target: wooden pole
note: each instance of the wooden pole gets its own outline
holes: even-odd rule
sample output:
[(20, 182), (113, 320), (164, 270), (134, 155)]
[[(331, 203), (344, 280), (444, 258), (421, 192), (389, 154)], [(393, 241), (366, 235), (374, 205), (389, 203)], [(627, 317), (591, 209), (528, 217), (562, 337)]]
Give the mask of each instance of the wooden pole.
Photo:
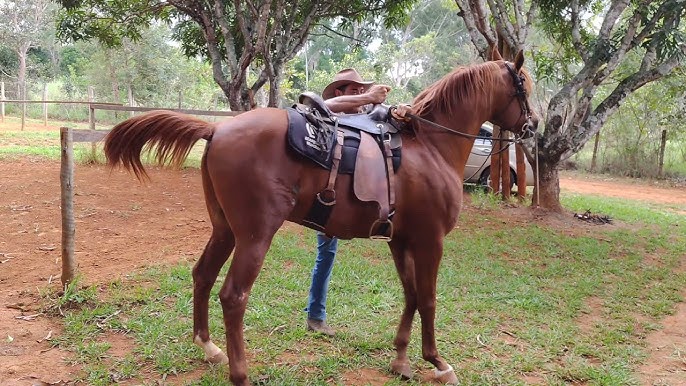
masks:
[[(22, 101), (21, 106), (21, 131), (24, 131), (25, 127), (26, 113), (26, 103)], [(26, 91), (26, 86), (24, 83), (23, 88), (20, 84), (18, 87), (20, 95), (22, 100), (27, 100)]]
[[(91, 130), (95, 130), (95, 118), (94, 109), (93, 109), (91, 104), (89, 104), (89, 126)], [(94, 90), (92, 86), (88, 86), (88, 102), (93, 103), (94, 101)]]
[(518, 143), (514, 145), (515, 147), (516, 163), (517, 185), (517, 195), (519, 199), (523, 201), (525, 199), (527, 187), (526, 180), (527, 180), (526, 169), (525, 156), (524, 151), (522, 147), (524, 145)]
[(502, 147), (501, 141), (495, 139), (500, 138), (501, 132), (500, 128), (494, 125), (493, 130), (492, 138), (493, 138), (490, 175), (491, 179), (490, 187), (492, 192), (496, 193), (500, 192), (501, 167), (500, 154), (501, 156), (500, 150)]
[(5, 84), (4, 82), (0, 82), (0, 116), (1, 122), (5, 123), (4, 122), (5, 118), (5, 105), (4, 100), (6, 99), (5, 94)]
[(661, 135), (661, 142), (659, 154), (658, 173), (658, 177), (662, 178), (663, 177), (664, 155), (666, 146), (667, 134), (667, 130), (663, 128)]
[[(89, 126), (90, 130), (95, 130), (95, 110), (92, 104), (89, 105)], [(94, 90), (92, 86), (88, 86), (88, 100), (90, 103), (94, 103)], [(91, 146), (91, 156), (92, 156), (91, 160), (95, 163), (96, 155), (96, 143), (92, 141)]]
[[(502, 152), (501, 161), (501, 166), (502, 196), (503, 200), (507, 200), (511, 195), (510, 183), (511, 181), (511, 176), (509, 158), (510, 149), (509, 145), (507, 151)], [(510, 139), (510, 131), (501, 131), (501, 134), (504, 139)], [(501, 146), (504, 148), (507, 144), (503, 143)]]
[(61, 168), (60, 173), (61, 195), (62, 231), (62, 244), (61, 248), (62, 256), (62, 271), (61, 280), (63, 287), (69, 284), (74, 278), (76, 271), (76, 264), (74, 256), (74, 249), (75, 227), (73, 208), (74, 190), (74, 173), (73, 150), (73, 135), (70, 128), (63, 127), (60, 129), (61, 149)]
[(48, 100), (48, 87), (47, 83), (44, 84), (43, 93), (43, 114), (44, 126), (47, 126), (48, 110), (48, 104), (44, 102)]

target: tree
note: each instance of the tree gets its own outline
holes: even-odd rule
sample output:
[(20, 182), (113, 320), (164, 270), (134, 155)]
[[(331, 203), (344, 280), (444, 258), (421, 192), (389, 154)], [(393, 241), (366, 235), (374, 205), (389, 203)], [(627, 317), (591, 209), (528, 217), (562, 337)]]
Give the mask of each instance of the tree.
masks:
[(11, 48), (17, 54), (18, 66), (17, 74), (20, 99), (26, 99), (26, 82), (27, 60), (29, 50), (34, 47), (50, 26), (51, 14), (54, 8), (50, 0), (5, 0), (0, 2), (0, 43)]
[(296, 55), (303, 46), (311, 28), (321, 21), (338, 17), (345, 21), (354, 21), (383, 14), (387, 24), (398, 24), (404, 19), (406, 10), (415, 0), (300, 1), (296, 2), (281, 0), (262, 1), (218, 0), (211, 1), (189, 0), (131, 0), (120, 2), (113, 2), (106, 0), (58, 0), (63, 7), (58, 24), (59, 37), (76, 40), (96, 38), (108, 46), (120, 45), (124, 37), (139, 39), (143, 28), (150, 26), (155, 19), (173, 24), (177, 38), (188, 56), (202, 55), (211, 62), (214, 81), (220, 86), (233, 110), (246, 110), (255, 106), (254, 94), (264, 86), (268, 84), (269, 106), (277, 106), (280, 82), (285, 63)]
[[(516, 0), (516, 12), (509, 11), (504, 1), (488, 1), (492, 17), (497, 26), (506, 25), (512, 20), (524, 20), (524, 15), (532, 15), (540, 9), (537, 26), (558, 45), (561, 58), (550, 65), (549, 70), (562, 73), (569, 72), (570, 76), (549, 102), (544, 122), (544, 132), (538, 139), (539, 205), (560, 212), (558, 165), (580, 150), (599, 130), (630, 94), (647, 84), (665, 76), (681, 65), (685, 54), (683, 17), (686, 11), (686, 3), (680, 0), (646, 1), (604, 0), (533, 0), (528, 11), (524, 11), (524, 0)], [(487, 23), (488, 19), (475, 14), (468, 8), (462, 8), (463, 16), (474, 41), (479, 34), (478, 23)], [(602, 96), (597, 93), (605, 85), (612, 90)], [(470, 25), (466, 20), (470, 17), (478, 22)], [(519, 33), (514, 28), (505, 35)], [(505, 31), (504, 27), (497, 27), (498, 31)], [(470, 5), (477, 0), (469, 0)]]
[[(488, 60), (491, 56), (492, 48), (497, 47), (506, 60), (514, 60), (516, 53), (523, 49), (531, 28), (536, 8), (534, 3), (526, 10), (525, 2), (521, 0), (506, 3), (501, 1), (489, 1), (487, 8), (483, 1), (467, 0), (456, 0), (461, 15), (465, 22), (471, 39), (483, 60)], [(490, 169), (491, 183), (491, 189), (495, 192), (501, 192), (504, 198), (509, 198), (510, 192), (509, 152), (500, 152), (502, 143), (498, 141), (494, 143)], [(524, 148), (522, 144), (516, 144), (517, 185), (520, 199), (524, 199), (526, 188), (526, 172)], [(498, 137), (509, 138), (510, 134), (506, 132), (501, 132), (499, 127), (494, 127), (493, 135)], [(492, 17), (495, 21), (494, 27), (488, 22)]]

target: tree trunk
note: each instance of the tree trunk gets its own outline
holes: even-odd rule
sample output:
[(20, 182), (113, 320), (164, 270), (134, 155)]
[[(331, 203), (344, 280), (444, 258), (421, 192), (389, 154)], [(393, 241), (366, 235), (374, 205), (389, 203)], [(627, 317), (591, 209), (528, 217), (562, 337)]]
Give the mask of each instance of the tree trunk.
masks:
[[(120, 101), (120, 89), (117, 74), (111, 59), (110, 50), (106, 50), (105, 55), (108, 61), (108, 69), (111, 83), (112, 91), (112, 102), (116, 103)], [(118, 111), (114, 111), (114, 115), (116, 120), (118, 120)]]
[(28, 49), (29, 49), (28, 45), (22, 45), (16, 52), (18, 56), (19, 62), (18, 75), (18, 79), (19, 99), (26, 100), (26, 69), (27, 64), (26, 62)]
[(248, 111), (254, 108), (254, 97), (252, 92), (242, 80), (231, 79), (229, 89), (229, 93), (225, 92), (230, 107), (232, 111)]
[[(559, 176), (557, 167), (557, 163), (546, 162), (545, 159), (539, 158), (537, 167), (539, 167), (539, 178), (538, 187), (539, 191), (534, 190), (533, 199), (535, 204), (539, 206), (555, 212), (563, 212), (563, 208), (560, 202), (560, 197)], [(539, 202), (535, 202), (537, 198)]]
[(591, 172), (595, 172), (596, 168), (597, 160), (597, 155), (599, 144), (599, 132), (597, 132), (595, 136), (594, 148), (593, 151), (590, 169)]

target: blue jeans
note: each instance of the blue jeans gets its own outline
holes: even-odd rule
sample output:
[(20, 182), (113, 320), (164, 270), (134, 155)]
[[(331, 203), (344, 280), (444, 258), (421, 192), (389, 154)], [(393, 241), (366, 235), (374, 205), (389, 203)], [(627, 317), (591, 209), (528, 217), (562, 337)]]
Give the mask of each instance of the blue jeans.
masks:
[(317, 244), (318, 252), (315, 264), (312, 273), (312, 278), (308, 302), (308, 306), (305, 310), (308, 314), (308, 319), (318, 320), (322, 321), (326, 319), (326, 302), (329, 283), (337, 249), (338, 240), (335, 238), (328, 238), (324, 233), (317, 232)]

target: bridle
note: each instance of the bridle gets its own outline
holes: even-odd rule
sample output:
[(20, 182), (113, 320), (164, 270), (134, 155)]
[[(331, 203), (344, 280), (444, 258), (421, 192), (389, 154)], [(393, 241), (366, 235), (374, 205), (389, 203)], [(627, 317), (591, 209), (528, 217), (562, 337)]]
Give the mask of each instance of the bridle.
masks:
[[(515, 92), (512, 96), (517, 98), (520, 105), (521, 111), (520, 117), (525, 116), (525, 122), (521, 128), (520, 132), (525, 139), (534, 133), (533, 127), (534, 128), (531, 108), (527, 96), (527, 92), (524, 86), (525, 79), (523, 75), (516, 72), (509, 62), (505, 62), (505, 66), (512, 78)], [(513, 130), (505, 128), (504, 130), (512, 131)]]

